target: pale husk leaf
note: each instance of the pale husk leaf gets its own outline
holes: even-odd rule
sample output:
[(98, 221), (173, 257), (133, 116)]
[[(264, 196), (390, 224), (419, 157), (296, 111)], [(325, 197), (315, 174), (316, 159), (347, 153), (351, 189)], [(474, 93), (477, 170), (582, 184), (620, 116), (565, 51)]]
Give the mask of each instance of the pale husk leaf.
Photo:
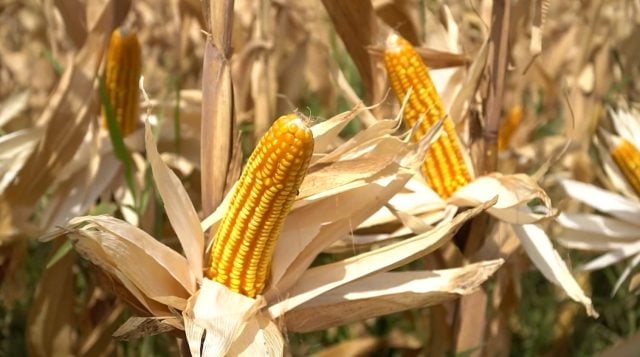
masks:
[(616, 111), (609, 107), (609, 113), (617, 133), (627, 140), (637, 146), (640, 142), (640, 116), (638, 112), (632, 109), (630, 110), (620, 108)]
[(329, 119), (312, 126), (311, 128), (314, 139), (314, 152), (319, 153), (327, 151), (334, 142), (338, 135), (350, 121), (363, 111), (366, 109), (362, 103), (359, 103), (350, 110), (337, 115)]
[[(523, 224), (534, 223), (550, 216), (552, 212), (550, 199), (542, 188), (540, 188), (530, 176), (522, 174), (508, 175), (503, 175), (499, 173), (493, 173), (486, 176), (479, 177), (453, 194), (449, 202), (461, 207), (478, 204), (498, 195), (498, 200), (496, 205), (488, 209), (488, 213), (505, 222), (516, 224)], [(526, 204), (535, 199), (540, 199), (544, 206), (545, 213), (533, 213)]]
[[(151, 298), (169, 296), (187, 297), (187, 292), (192, 294), (195, 290), (195, 280), (190, 271), (187, 260), (178, 253), (159, 242), (142, 230), (116, 218), (104, 216), (97, 216), (93, 217), (80, 217), (71, 221), (72, 225), (90, 223), (81, 229), (82, 235), (101, 243), (101, 247), (108, 256), (115, 269), (123, 271), (130, 280), (139, 282), (141, 291), (147, 286), (146, 295)], [(150, 275), (146, 280), (142, 275)]]
[(640, 213), (640, 204), (622, 196), (592, 185), (572, 180), (562, 180), (560, 183), (569, 196), (598, 210), (610, 214), (619, 219), (632, 224), (637, 224)]
[(603, 254), (596, 258), (586, 263), (580, 267), (581, 270), (590, 271), (601, 269), (616, 263), (639, 253), (640, 253), (640, 241), (638, 241), (633, 243), (629, 244)]
[(454, 269), (430, 271), (392, 272), (378, 273), (337, 288), (305, 303), (285, 315), (287, 330), (294, 332), (309, 332), (405, 310), (438, 304), (473, 292), (495, 272), (502, 265), (503, 259), (468, 265)]
[(166, 165), (161, 159), (154, 142), (149, 124), (147, 123), (145, 127), (145, 139), (147, 154), (153, 173), (154, 181), (162, 199), (168, 217), (185, 253), (190, 268), (193, 275), (197, 281), (201, 280), (203, 275), (202, 266), (203, 266), (204, 236), (197, 213), (186, 191), (182, 185), (179, 179)]
[(368, 185), (327, 198), (313, 205), (292, 212), (287, 219), (274, 254), (271, 285), (279, 290), (268, 291), (265, 295), (278, 294), (292, 286), (300, 277), (315, 258), (322, 250), (353, 229), (361, 222), (376, 211), (405, 184), (412, 174), (400, 173)]
[(603, 234), (586, 232), (577, 230), (565, 229), (565, 231), (555, 239), (559, 244), (567, 248), (592, 251), (606, 251), (623, 248), (635, 242), (627, 239), (616, 239)]
[[(256, 315), (259, 307), (265, 302), (261, 298), (257, 300), (232, 292), (226, 287), (214, 281), (205, 278), (199, 292), (190, 299), (188, 308), (183, 312), (186, 333), (192, 356), (223, 356), (230, 351), (248, 353), (257, 353), (253, 355), (281, 355), (283, 347), (282, 338), (274, 335), (281, 335), (278, 329), (264, 318)], [(201, 338), (205, 332), (204, 343)]]
[(353, 137), (343, 144), (338, 148), (325, 156), (317, 162), (331, 162), (336, 161), (341, 157), (347, 153), (356, 151), (356, 148), (366, 146), (364, 144), (374, 140), (379, 140), (380, 137), (394, 133), (400, 126), (402, 122), (402, 119), (399, 115), (397, 118), (380, 120), (373, 125), (359, 132)]
[(562, 226), (569, 229), (608, 236), (610, 239), (620, 239), (626, 241), (640, 239), (640, 226), (631, 224), (626, 222), (601, 215), (585, 213), (561, 213), (557, 218), (557, 222)]
[(634, 268), (639, 264), (640, 264), (640, 255), (635, 255), (627, 265), (624, 270), (620, 276), (617, 280), (612, 291), (612, 296), (616, 294), (616, 293), (619, 289), (624, 281), (628, 278)]
[[(388, 203), (396, 209), (410, 214), (417, 215), (427, 212), (443, 210), (446, 204), (433, 190), (429, 189), (422, 179), (415, 176), (408, 181), (403, 190), (391, 198)], [(365, 228), (394, 221), (398, 218), (386, 207), (381, 209), (371, 216), (358, 227)]]
[(558, 253), (554, 248), (545, 232), (537, 225), (528, 224), (524, 225), (514, 225), (512, 226), (527, 254), (538, 269), (549, 281), (563, 288), (563, 289), (571, 299), (584, 305), (588, 315), (597, 318), (598, 314), (593, 307), (591, 300), (584, 292), (572, 275), (567, 266)]
[[(368, 252), (334, 263), (308, 269), (296, 279), (297, 283), (286, 293), (289, 297), (270, 306), (269, 311), (272, 316), (276, 318), (304, 303), (326, 292), (351, 282), (381, 271), (388, 271), (427, 254), (442, 246), (457, 230), (465, 222), (494, 204), (496, 200), (492, 200), (456, 216), (451, 223), (437, 227), (425, 233), (373, 251)], [(274, 259), (274, 263), (279, 261)]]

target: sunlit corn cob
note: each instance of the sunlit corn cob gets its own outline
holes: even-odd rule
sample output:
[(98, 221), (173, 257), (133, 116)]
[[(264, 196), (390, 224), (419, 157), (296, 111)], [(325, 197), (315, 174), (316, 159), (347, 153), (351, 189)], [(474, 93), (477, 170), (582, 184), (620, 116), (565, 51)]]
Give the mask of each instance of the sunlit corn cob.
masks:
[(640, 196), (640, 151), (632, 143), (625, 139), (619, 137), (619, 139), (611, 151), (611, 155), (616, 164), (636, 193)]
[(272, 255), (284, 221), (293, 203), (306, 172), (313, 150), (314, 143), (312, 133), (304, 121), (293, 113), (279, 118), (261, 139), (250, 158), (236, 186), (232, 199), (216, 233), (214, 244), (211, 250), (209, 267), (206, 272), (207, 277), (227, 286), (233, 291), (252, 297), (262, 293), (270, 270)]
[(523, 113), (521, 105), (515, 105), (509, 112), (507, 116), (503, 121), (499, 129), (498, 140), (498, 149), (501, 151), (507, 149), (509, 143), (513, 135), (517, 128), (520, 124), (522, 117)]
[[(404, 119), (407, 126), (414, 127), (420, 117), (425, 116), (415, 132), (414, 139), (418, 140), (426, 134), (431, 126), (446, 115), (446, 111), (429, 75), (427, 67), (409, 42), (393, 33), (387, 40), (387, 44), (384, 56), (385, 65), (391, 86), (398, 99), (402, 101), (411, 87), (412, 91), (408, 102), (404, 109)], [(438, 139), (428, 150), (422, 167), (422, 171), (432, 189), (442, 197), (447, 198), (453, 194), (457, 189), (467, 184), (471, 178), (470, 171), (463, 157), (460, 141), (455, 131), (455, 126), (451, 119), (447, 117), (443, 124), (443, 131)]]
[[(141, 49), (135, 32), (125, 32), (117, 29), (112, 33), (107, 54), (105, 81), (108, 96), (117, 122), (122, 135), (126, 136), (134, 131), (138, 122), (139, 100), (138, 82), (141, 74)], [(103, 126), (106, 127), (106, 118), (103, 118)]]

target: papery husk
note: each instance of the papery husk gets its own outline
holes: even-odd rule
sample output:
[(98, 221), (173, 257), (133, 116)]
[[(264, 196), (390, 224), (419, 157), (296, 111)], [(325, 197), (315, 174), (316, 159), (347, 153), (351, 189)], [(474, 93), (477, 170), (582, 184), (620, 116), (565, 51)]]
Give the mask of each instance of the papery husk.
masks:
[(183, 313), (187, 338), (192, 356), (222, 356), (227, 354), (236, 356), (278, 356), (283, 354), (284, 342), (279, 330), (268, 318), (259, 312), (260, 307), (266, 302), (261, 298), (253, 299), (237, 293), (231, 292), (227, 287), (209, 279), (205, 278), (199, 292), (190, 299), (188, 307)]
[(448, 301), (473, 292), (493, 274), (502, 264), (503, 260), (499, 259), (470, 265), (460, 268), (436, 271), (421, 271), (378, 273), (345, 285), (330, 291), (301, 305), (285, 314), (286, 326), (290, 332), (310, 332), (409, 309), (426, 307)]
[(148, 122), (145, 126), (145, 143), (147, 154), (153, 173), (154, 181), (163, 201), (167, 215), (185, 253), (193, 278), (197, 281), (201, 281), (203, 274), (202, 268), (203, 264), (204, 234), (200, 226), (200, 221), (197, 213), (178, 177), (167, 166), (161, 159), (154, 141)]
[(192, 276), (185, 258), (171, 249), (160, 243), (145, 232), (127, 223), (114, 218), (103, 216), (94, 217), (79, 217), (70, 222), (72, 230), (59, 233), (66, 233), (74, 243), (76, 251), (121, 283), (147, 311), (157, 316), (166, 316), (171, 315), (170, 308), (183, 310), (190, 292), (195, 292), (195, 281)]
[[(550, 199), (545, 192), (530, 176), (522, 174), (508, 175), (503, 175), (499, 173), (493, 173), (486, 176), (482, 176), (456, 191), (448, 202), (461, 207), (477, 204), (488, 199), (493, 196), (498, 195), (498, 202), (487, 212), (502, 221), (514, 224), (525, 224), (534, 223), (554, 215)], [(526, 204), (538, 198), (542, 202), (545, 213), (534, 213)]]
[(581, 182), (572, 180), (563, 180), (559, 182), (569, 196), (602, 212), (607, 213), (616, 218), (634, 225), (638, 223), (638, 217), (640, 217), (640, 204), (630, 199), (595, 186)]
[[(403, 265), (409, 262), (436, 250), (452, 237), (462, 224), (494, 204), (496, 200), (492, 200), (458, 215), (452, 222), (438, 227), (423, 234), (368, 252), (333, 263), (312, 268), (307, 270), (298, 278), (298, 282), (289, 290), (278, 290), (267, 291), (266, 295), (268, 300), (273, 299), (286, 291), (289, 296), (284, 300), (278, 299), (276, 303), (269, 307), (270, 314), (274, 317), (278, 317), (309, 300), (326, 292), (380, 271), (387, 271)], [(280, 261), (274, 261), (275, 266)]]
[(537, 225), (529, 224), (512, 226), (527, 254), (542, 274), (551, 282), (563, 288), (565, 292), (573, 300), (581, 303), (585, 308), (588, 315), (597, 318), (598, 314), (594, 308), (591, 300), (583, 291), (558, 253), (553, 247), (550, 240), (542, 228)]

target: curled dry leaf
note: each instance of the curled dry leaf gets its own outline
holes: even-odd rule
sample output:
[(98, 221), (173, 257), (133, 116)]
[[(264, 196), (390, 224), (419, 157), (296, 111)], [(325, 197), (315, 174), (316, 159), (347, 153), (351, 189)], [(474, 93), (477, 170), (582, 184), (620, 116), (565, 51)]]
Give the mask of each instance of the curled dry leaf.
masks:
[[(475, 205), (479, 202), (485, 201), (492, 196), (498, 195), (498, 202), (487, 211), (491, 214), (502, 221), (514, 224), (525, 224), (537, 222), (553, 215), (553, 211), (550, 199), (545, 192), (530, 176), (522, 174), (508, 175), (503, 175), (499, 173), (493, 173), (489, 175), (480, 177), (474, 181), (458, 190), (450, 199), (450, 203), (460, 206)], [(544, 213), (533, 213), (527, 205), (536, 199), (542, 202)]]

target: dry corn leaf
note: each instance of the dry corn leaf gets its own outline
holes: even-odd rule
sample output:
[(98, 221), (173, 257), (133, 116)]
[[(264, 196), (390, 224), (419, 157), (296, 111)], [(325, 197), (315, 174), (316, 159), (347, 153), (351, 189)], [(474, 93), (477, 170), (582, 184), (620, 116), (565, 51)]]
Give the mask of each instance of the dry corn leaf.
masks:
[(23, 91), (9, 97), (2, 101), (0, 105), (0, 127), (2, 127), (18, 116), (21, 112), (27, 108), (29, 97), (29, 91)]
[(287, 313), (285, 317), (287, 329), (293, 332), (309, 332), (349, 323), (372, 317), (384, 315), (404, 310), (408, 308), (421, 308), (437, 304), (458, 297), (472, 293), (483, 283), (502, 265), (503, 261), (499, 259), (470, 265), (454, 269), (429, 271), (391, 272), (374, 274), (330, 291), (301, 305), (296, 309)]
[[(457, 230), (464, 222), (495, 204), (495, 199), (484, 203), (455, 217), (451, 223), (443, 225), (425, 233), (373, 251), (365, 253), (334, 263), (308, 269), (295, 280), (300, 281), (289, 292), (290, 296), (284, 301), (278, 302), (269, 308), (271, 315), (277, 317), (293, 309), (302, 303), (331, 290), (374, 273), (393, 269), (432, 252), (444, 244)], [(274, 263), (274, 268), (281, 261), (277, 260)], [(269, 299), (269, 291), (265, 294)]]
[(565, 228), (601, 236), (607, 238), (606, 241), (621, 242), (630, 242), (636, 239), (640, 238), (640, 231), (638, 225), (634, 225), (623, 221), (596, 214), (580, 213), (573, 214), (569, 213), (562, 213), (557, 218), (557, 222)]
[(565, 191), (569, 196), (602, 212), (606, 212), (616, 218), (636, 226), (640, 212), (640, 206), (637, 202), (595, 186), (577, 181), (569, 180), (562, 180), (561, 184)]
[(131, 317), (113, 333), (113, 338), (121, 340), (134, 340), (142, 337), (155, 335), (170, 331), (176, 328), (174, 324), (167, 323), (167, 320), (176, 319), (171, 317)]
[(367, 48), (369, 46), (374, 45), (378, 39), (378, 28), (375, 13), (370, 0), (356, 0), (347, 2), (332, 0), (323, 0), (322, 2), (330, 17), (336, 30), (355, 64), (362, 80), (365, 93), (365, 101), (370, 102), (378, 102), (383, 92), (382, 84), (376, 70), (372, 57)]
[[(493, 207), (489, 208), (488, 213), (505, 222), (516, 224), (525, 224), (537, 222), (552, 215), (553, 211), (549, 197), (536, 183), (530, 176), (522, 174), (508, 175), (503, 175), (498, 172), (478, 178), (454, 193), (449, 202), (458, 206), (476, 205), (496, 195), (498, 196), (498, 202)], [(541, 201), (543, 208), (543, 213), (535, 213), (526, 205), (537, 199)]]
[(4, 190), (15, 178), (26, 162), (26, 161), (41, 138), (43, 133), (42, 128), (32, 128), (15, 131), (9, 134), (4, 135), (0, 137), (0, 195)]
[(78, 341), (78, 350), (77, 355), (85, 357), (96, 356), (107, 356), (114, 353), (116, 348), (112, 335), (116, 330), (120, 321), (120, 319), (126, 307), (122, 304), (117, 304), (116, 306), (112, 307), (110, 311), (106, 313), (104, 317), (94, 326), (91, 329), (85, 336)]
[(77, 334), (74, 328), (75, 320), (74, 305), (69, 302), (74, 300), (74, 276), (72, 268), (75, 261), (75, 254), (69, 252), (53, 264), (46, 268), (37, 286), (33, 301), (30, 306), (26, 333), (27, 347), (30, 355), (37, 356), (72, 355), (74, 351), (74, 346), (77, 338)]
[(583, 291), (572, 275), (567, 266), (558, 253), (554, 248), (545, 232), (538, 225), (528, 224), (512, 226), (527, 254), (542, 274), (550, 281), (563, 288), (569, 297), (575, 301), (582, 303), (586, 310), (588, 315), (597, 318), (598, 314), (593, 307), (591, 300)]
[[(145, 139), (147, 154), (153, 172), (153, 176), (158, 190), (162, 198), (168, 217), (184, 251), (191, 270), (192, 276), (199, 282), (202, 278), (202, 274), (203, 258), (202, 253), (204, 249), (204, 235), (201, 229), (199, 219), (186, 191), (182, 185), (179, 179), (166, 165), (161, 159), (158, 152), (151, 133), (151, 129), (148, 123), (145, 126)], [(189, 290), (193, 293), (193, 284)]]
[(50, 100), (49, 104), (37, 121), (48, 125), (42, 139), (19, 174), (13, 186), (7, 187), (5, 194), (7, 199), (16, 209), (16, 215), (22, 219), (26, 218), (31, 208), (46, 191), (57, 176), (61, 174), (67, 162), (71, 160), (81, 143), (89, 124), (97, 108), (95, 99), (97, 71), (103, 56), (108, 36), (111, 32), (113, 4), (110, 0), (102, 5), (97, 13), (86, 43), (67, 68)]
[(87, 10), (84, 2), (77, 0), (55, 0), (54, 3), (65, 25), (66, 32), (67, 36), (71, 39), (77, 48), (81, 48), (85, 41), (88, 35), (88, 30), (86, 20), (86, 16), (83, 16)]

